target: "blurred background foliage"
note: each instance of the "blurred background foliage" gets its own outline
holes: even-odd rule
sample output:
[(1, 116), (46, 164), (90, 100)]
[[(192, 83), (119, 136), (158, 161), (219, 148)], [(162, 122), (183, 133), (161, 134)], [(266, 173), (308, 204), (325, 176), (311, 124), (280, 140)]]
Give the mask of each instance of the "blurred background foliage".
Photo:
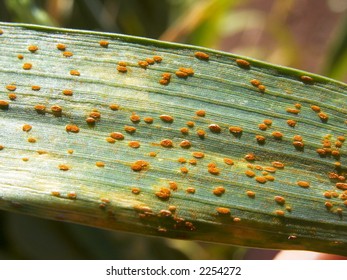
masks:
[[(270, 0), (5, 0), (0, 2), (0, 21), (39, 24), (53, 26), (120, 33), (203, 46), (248, 56), (273, 63), (306, 70), (347, 82), (347, 0), (288, 0), (284, 1)], [(51, 221), (0, 211), (0, 259), (271, 259), (277, 251), (249, 249), (225, 245), (148, 237), (126, 233), (101, 230), (77, 225)]]

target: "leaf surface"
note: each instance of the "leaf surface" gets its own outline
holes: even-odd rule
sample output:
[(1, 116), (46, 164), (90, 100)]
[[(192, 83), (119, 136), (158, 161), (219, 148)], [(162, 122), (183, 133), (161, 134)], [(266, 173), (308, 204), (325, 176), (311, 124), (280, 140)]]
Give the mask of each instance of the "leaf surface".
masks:
[(346, 255), (347, 243), (346, 200), (347, 196), (346, 171), (346, 138), (347, 105), (346, 84), (302, 71), (268, 64), (255, 60), (213, 50), (114, 34), (52, 28), (38, 26), (2, 23), (0, 39), (0, 208), (51, 219), (85, 224), (91, 226), (166, 237), (225, 243), (256, 247), (312, 250)]

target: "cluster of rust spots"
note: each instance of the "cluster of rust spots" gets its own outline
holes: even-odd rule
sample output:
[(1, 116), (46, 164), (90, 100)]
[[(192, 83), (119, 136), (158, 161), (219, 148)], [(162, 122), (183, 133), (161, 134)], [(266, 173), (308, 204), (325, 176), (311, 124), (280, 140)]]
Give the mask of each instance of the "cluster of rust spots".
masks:
[(160, 143), (161, 146), (165, 148), (172, 148), (173, 146), (173, 141), (169, 139), (163, 139)]
[(138, 64), (141, 68), (146, 69), (148, 69), (146, 68), (150, 65), (149, 64), (146, 60), (140, 60), (142, 61), (138, 61)]
[(36, 143), (37, 142), (36, 138), (32, 137), (30, 137), (26, 140), (30, 143)]
[(266, 88), (260, 81), (256, 79), (252, 79), (250, 82), (253, 86), (257, 88), (261, 93), (265, 92)]
[(196, 132), (198, 136), (200, 139), (204, 139), (206, 135), (206, 132), (202, 129), (198, 129)]
[(178, 78), (187, 78), (189, 76), (193, 76), (194, 74), (194, 70), (191, 68), (180, 67), (179, 70), (176, 71), (175, 74)]
[(59, 191), (55, 190), (53, 191), (51, 191), (51, 195), (56, 197), (60, 197), (61, 195), (61, 193)]
[(256, 176), (255, 178), (256, 182), (263, 184), (265, 184), (267, 182), (267, 178), (264, 176)]
[(180, 130), (180, 131), (183, 135), (187, 135), (189, 133), (189, 129), (186, 127), (182, 127)]
[(62, 91), (63, 95), (68, 96), (72, 96), (73, 95), (73, 91), (70, 89), (65, 89)]
[(111, 132), (109, 136), (114, 139), (117, 140), (123, 140), (125, 138), (123, 134), (120, 132)]
[(230, 215), (231, 212), (229, 208), (223, 207), (220, 207), (216, 208), (217, 213), (220, 215)]
[(153, 58), (153, 60), (157, 63), (161, 63), (163, 59), (162, 57), (158, 55), (154, 55)]
[(287, 121), (287, 125), (291, 127), (295, 127), (297, 123), (295, 120), (290, 119), (288, 120)]
[(286, 213), (282, 210), (275, 210), (275, 214), (278, 216), (283, 217), (285, 214)]
[[(245, 163), (250, 168), (245, 171), (245, 175), (260, 184), (276, 180), (272, 173), (284, 168), (284, 164), (276, 160), (271, 167), (264, 167)], [(328, 178), (333, 179), (336, 189), (346, 192), (341, 195), (334, 191), (323, 192), (326, 199), (340, 197), (347, 207), (347, 184), (341, 174), (335, 173)], [(338, 159), (340, 155), (340, 149), (344, 141), (344, 136), (339, 136), (335, 143), (336, 149), (331, 148), (333, 144), (326, 140), (322, 144), (322, 148), (316, 151), (321, 155), (331, 155)], [(168, 188), (162, 188), (154, 194), (161, 200), (168, 200), (171, 195), (171, 191), (175, 191), (179, 188), (176, 182), (170, 180)], [(192, 158), (187, 160), (181, 156), (178, 160), (179, 163), (192, 165), (201, 164), (205, 155), (202, 151), (191, 152)], [(143, 210), (141, 214), (147, 217), (155, 215), (161, 217), (171, 217), (176, 210), (176, 206), (170, 205), (169, 210), (161, 209), (157, 215), (151, 209)], [(152, 64), (162, 62), (162, 57), (158, 56), (147, 58), (138, 62), (139, 67), (146, 69)], [(136, 172), (149, 170), (149, 162), (142, 160), (137, 160), (129, 167)], [(186, 78), (195, 74), (193, 68), (180, 67), (174, 74), (180, 78)], [(327, 122), (329, 117), (317, 105), (312, 105), (311, 109), (315, 112), (322, 122)], [(110, 144), (125, 138), (121, 132), (111, 132), (106, 139)], [(292, 144), (297, 150), (301, 150), (305, 147), (301, 135), (294, 135)], [(93, 124), (102, 117), (98, 111), (92, 111), (86, 119), (87, 124)], [(220, 175), (220, 169), (212, 162), (207, 165), (207, 171), (213, 175)], [(168, 85), (172, 77), (172, 73), (162, 73), (159, 83), (163, 85)], [(228, 131), (236, 137), (240, 137), (243, 131), (242, 127), (230, 126)], [(249, 82), (261, 92), (265, 92), (265, 87), (260, 80), (253, 79)], [(250, 69), (250, 63), (242, 58), (234, 60), (238, 66), (245, 69)], [(207, 128), (213, 133), (222, 133), (222, 128), (218, 124), (210, 123)], [(180, 132), (186, 136), (189, 132), (189, 128), (196, 126), (193, 121), (187, 121), (186, 126), (181, 128)], [(267, 119), (257, 126), (262, 131), (266, 131), (272, 124), (272, 120)], [(119, 60), (117, 67), (118, 72), (126, 73), (128, 63)], [(191, 223), (178, 218), (177, 224), (182, 225), (189, 230), (196, 229)], [(219, 207), (215, 210), (220, 216), (230, 215), (230, 208)], [(301, 104), (295, 104), (293, 108), (287, 108), (287, 112), (295, 115), (300, 113)], [(166, 148), (174, 147), (173, 141), (169, 139), (160, 140), (160, 146)], [(223, 186), (213, 188), (212, 193), (217, 196), (222, 196), (226, 191)], [(65, 44), (58, 44), (57, 49), (63, 51), (64, 57), (71, 57), (73, 52), (67, 52)], [(174, 118), (169, 115), (159, 115), (160, 120), (165, 123), (174, 123)], [(197, 59), (208, 61), (209, 55), (201, 51), (194, 54)], [(61, 116), (62, 108), (55, 104), (50, 108), (54, 115)], [(279, 205), (287, 204), (285, 198), (281, 196), (274, 196), (273, 200)], [(75, 125), (69, 124), (65, 126), (67, 132), (79, 132), (79, 128)], [(181, 140), (179, 147), (187, 149), (193, 145), (189, 140)], [(140, 116), (133, 112), (129, 120), (135, 124), (141, 121)], [(34, 109), (39, 113), (45, 113), (46, 106), (38, 103)], [(136, 131), (136, 127), (126, 125), (123, 130), (131, 135)], [(272, 137), (277, 140), (282, 140), (283, 134), (279, 131), (272, 131)], [(254, 135), (258, 144), (265, 144), (266, 138), (262, 135)], [(253, 153), (249, 153), (243, 158), (249, 162), (253, 162), (257, 159)], [(303, 188), (309, 188), (311, 183), (304, 181), (297, 181), (297, 185)], [(298, 122), (294, 118), (287, 120), (287, 126), (294, 128)], [(128, 141), (128, 147), (139, 148), (141, 144), (137, 141)], [(300, 79), (305, 83), (313, 83), (313, 78), (301, 75)], [(197, 129), (196, 134), (202, 139), (207, 135), (203, 129)], [(1, 99), (0, 104), (0, 109), (8, 109), (9, 103)], [(61, 92), (68, 97), (73, 95), (73, 89), (66, 89)], [(199, 117), (206, 117), (206, 110), (198, 110), (195, 114)], [(223, 158), (224, 163), (230, 166), (234, 164), (233, 160), (229, 158)], [(148, 124), (153, 124), (153, 117), (144, 117), (143, 121)], [(255, 191), (247, 190), (246, 195), (250, 198), (255, 198)], [(119, 105), (110, 103), (109, 108), (114, 111), (119, 110)], [(192, 194), (196, 191), (194, 187), (187, 187), (184, 192)], [(101, 39), (99, 43), (101, 47), (107, 48), (109, 43)], [(134, 187), (130, 189), (133, 194), (140, 194), (140, 188)], [(58, 169), (65, 171), (70, 170), (67, 165), (61, 164)], [(7, 85), (6, 90), (16, 91), (16, 85)], [(179, 169), (182, 174), (186, 174), (190, 171), (184, 166)], [(38, 46), (31, 46), (27, 49), (33, 53), (38, 50)], [(284, 210), (277, 210), (273, 213), (279, 216), (284, 216)], [(94, 164), (98, 167), (105, 167), (105, 162), (98, 161)], [(31, 125), (25, 125), (22, 130), (27, 132), (31, 130)], [(145, 155), (152, 157), (156, 157), (158, 153), (153, 151)], [(331, 208), (335, 205), (329, 201), (325, 203), (327, 208)], [(77, 70), (71, 70), (70, 75), (81, 75)], [(167, 228), (159, 226), (158, 232), (166, 232)], [(40, 86), (32, 86), (32, 90), (40, 90)], [(239, 222), (241, 218), (235, 217), (232, 221)], [(10, 100), (15, 100), (15, 95), (9, 96)], [(337, 208), (336, 213), (342, 212), (342, 208)], [(36, 139), (32, 138), (29, 142), (35, 143)], [(204, 121), (195, 117), (198, 123)], [(74, 192), (69, 192), (72, 199)], [(341, 163), (336, 163), (336, 166), (341, 166)], [(336, 174), (337, 178), (330, 178)], [(286, 210), (290, 211), (288, 205)]]
[(296, 135), (293, 137), (293, 141), (292, 143), (294, 147), (298, 150), (303, 150), (304, 148), (304, 144), (302, 136), (298, 135)]
[(338, 136), (336, 139), (335, 144), (334, 142), (335, 147), (333, 147), (333, 144), (330, 138), (330, 135), (328, 135), (324, 137), (322, 141), (322, 147), (315, 150), (320, 157), (324, 158), (325, 157), (331, 156), (338, 160), (339, 160), (341, 155), (340, 153), (340, 149), (342, 146), (345, 138), (343, 137), (345, 136)]
[(147, 154), (151, 157), (156, 157), (157, 156), (157, 152), (152, 152), (154, 151), (150, 152)]
[(187, 121), (186, 124), (189, 128), (193, 128), (195, 125), (196, 124), (192, 121)]
[(221, 186), (219, 186), (213, 189), (213, 194), (217, 196), (220, 196), (224, 194), (225, 192), (225, 188)]
[(8, 96), (9, 99), (13, 101), (17, 99), (17, 95), (14, 93), (9, 93)]
[(245, 155), (244, 158), (246, 160), (250, 162), (252, 162), (256, 160), (256, 157), (254, 153), (249, 153)]
[(96, 166), (101, 168), (105, 167), (105, 163), (101, 161), (97, 161), (95, 164)]
[(63, 109), (58, 105), (53, 105), (51, 108), (52, 114), (57, 117), (61, 117), (62, 115)]
[(106, 40), (100, 40), (99, 43), (100, 46), (106, 48), (109, 46), (109, 42)]
[(265, 144), (266, 140), (266, 137), (261, 135), (257, 135), (255, 137), (257, 142), (259, 142), (257, 143), (261, 145)]
[(310, 85), (314, 84), (314, 79), (311, 77), (306, 75), (302, 75), (301, 77), (300, 75), (300, 80), (305, 84), (312, 84)]
[[(245, 175), (250, 178), (254, 178), (254, 179), (257, 183), (264, 184), (269, 181), (274, 181), (275, 179), (275, 177), (268, 173), (275, 173), (277, 168), (281, 169), (282, 168), (282, 163), (276, 161), (274, 165), (277, 167), (271, 167), (269, 166), (263, 167), (259, 165), (247, 164), (248, 169), (245, 171)], [(257, 176), (256, 172), (254, 171), (259, 171), (261, 172), (261, 176)]]
[(273, 124), (271, 123), (273, 123), (271, 119), (265, 119), (264, 118), (263, 123), (269, 127)]
[(35, 111), (39, 114), (45, 114), (46, 110), (46, 106), (42, 104), (38, 104), (34, 106)]
[(213, 175), (218, 175), (220, 174), (220, 170), (214, 162), (212, 162), (207, 165), (208, 169), (208, 172)]
[(58, 165), (59, 170), (63, 171), (67, 171), (71, 168), (67, 165), (65, 164), (62, 164)]
[(311, 105), (311, 109), (316, 113), (317, 113), (317, 115), (323, 123), (329, 122), (328, 121), (329, 117), (326, 113), (322, 112), (320, 107), (316, 105)]
[(11, 84), (7, 85), (6, 84), (6, 89), (10, 91), (15, 91), (17, 88), (15, 85)]
[(250, 67), (250, 62), (246, 60), (242, 59), (237, 59), (235, 60), (237, 65), (242, 68), (247, 69), (251, 68)]
[(90, 113), (89, 114), (87, 118), (86, 117), (86, 122), (87, 124), (92, 126), (95, 125), (96, 121), (100, 120), (101, 116), (101, 113), (99, 111), (95, 110), (94, 110)]
[(209, 55), (204, 52), (198, 51), (193, 55), (197, 58), (197, 59), (202, 60), (208, 61), (209, 59)]
[(271, 133), (273, 134), (271, 135), (275, 138), (274, 139), (278, 140), (282, 140), (283, 136), (283, 135), (284, 134), (279, 131), (275, 131)]
[(155, 194), (159, 199), (164, 200), (168, 200), (170, 198), (171, 194), (171, 193), (170, 189), (166, 188), (161, 188), (159, 191), (155, 192)]
[(101, 209), (105, 209), (110, 202), (111, 202), (109, 198), (102, 198), (100, 199), (101, 203), (99, 204), (99, 208)]
[(179, 157), (178, 160), (179, 163), (183, 164), (187, 162), (188, 161), (184, 158), (183, 157)]
[(70, 70), (70, 75), (75, 76), (80, 76), (80, 72), (77, 70)]
[(160, 84), (163, 85), (168, 85), (170, 82), (171, 78), (171, 74), (169, 73), (164, 73), (163, 72), (162, 77), (159, 81)]
[(129, 119), (134, 123), (139, 123), (141, 120), (140, 116), (138, 115), (134, 112), (133, 112)]
[(70, 51), (64, 51), (63, 54), (64, 57), (69, 58), (73, 56), (73, 53)]
[(173, 181), (169, 181), (169, 183), (168, 184), (170, 189), (174, 191), (177, 191), (178, 187), (178, 186), (177, 182)]
[(251, 178), (255, 177), (256, 173), (254, 171), (247, 169), (245, 172), (246, 176), (250, 177)]
[(128, 144), (128, 146), (135, 149), (140, 148), (140, 142), (138, 141), (130, 141)]
[(314, 112), (319, 113), (321, 111), (320, 107), (315, 105), (311, 105), (311, 108)]
[(267, 130), (268, 126), (266, 124), (262, 123), (261, 122), (258, 126), (259, 129), (263, 131)]
[(274, 161), (273, 163), (272, 161), (272, 166), (278, 169), (283, 169), (285, 166), (282, 162), (278, 161)]
[(204, 110), (198, 110), (194, 113), (196, 113), (196, 116), (201, 117), (205, 117), (206, 115), (206, 111)]
[(119, 61), (121, 62), (118, 62), (117, 69), (118, 72), (122, 73), (126, 73), (128, 71), (127, 67), (127, 63), (123, 61)]
[(281, 205), (285, 204), (285, 198), (281, 196), (275, 196), (274, 199), (277, 203)]
[(185, 167), (181, 167), (180, 170), (180, 172), (183, 174), (187, 174), (189, 172), (188, 168), (184, 166)]
[(146, 58), (145, 60), (149, 65), (153, 65), (155, 62), (156, 61), (152, 58)]
[(246, 190), (246, 194), (249, 198), (253, 198), (254, 200), (256, 193), (253, 191), (248, 190), (247, 192)]
[(132, 170), (137, 172), (141, 171), (145, 171), (148, 170), (150, 165), (149, 162), (142, 160), (139, 160), (135, 161), (135, 162), (131, 164), (131, 168)]
[(300, 109), (294, 108), (287, 108), (286, 111), (288, 113), (295, 114), (296, 115), (300, 113)]
[(210, 123), (209, 128), (212, 133), (221, 133), (222, 129), (221, 128), (218, 124), (211, 124)]
[(191, 145), (190, 141), (186, 140), (182, 140), (184, 141), (180, 141), (182, 142), (179, 144), (181, 148), (185, 149), (189, 149), (191, 146)]
[(29, 47), (28, 45), (28, 51), (31, 51), (29, 52), (34, 53), (39, 49), (38, 46), (34, 45), (30, 45)]
[(229, 127), (229, 132), (235, 136), (235, 137), (240, 138), (242, 134), (243, 130), (241, 127), (236, 126), (233, 126)]
[(194, 187), (188, 187), (186, 190), (187, 193), (191, 194), (195, 194), (196, 191)]
[(22, 67), (24, 70), (28, 70), (32, 69), (32, 64), (30, 63), (24, 63)]
[(205, 157), (203, 156), (205, 156), (203, 152), (193, 152), (192, 155), (194, 158), (201, 159)]
[(110, 104), (109, 107), (112, 111), (116, 111), (120, 109), (118, 108), (121, 107), (117, 104)]
[(231, 165), (229, 166), (234, 165), (234, 161), (230, 158), (224, 158), (223, 160), (225, 164), (229, 165)]
[(132, 189), (131, 187), (131, 192), (136, 195), (140, 194), (141, 191), (140, 188), (134, 187)]
[(5, 110), (9, 109), (9, 102), (4, 100), (0, 100), (0, 109)]
[(142, 68), (145, 69), (147, 69), (148, 66), (154, 64), (154, 59), (148, 58), (144, 59), (146, 60), (141, 60), (136, 63)]
[(57, 49), (61, 51), (65, 51), (66, 49), (66, 45), (61, 43), (58, 43), (56, 46)]
[(150, 124), (152, 124), (154, 120), (153, 117), (144, 117), (144, 119), (143, 119), (145, 123)]
[(125, 132), (130, 133), (128, 134), (132, 134), (136, 132), (136, 127), (125, 125), (124, 128)]
[(160, 115), (160, 119), (164, 122), (169, 123), (173, 123), (174, 119), (172, 116), (168, 115)]
[(328, 122), (329, 117), (326, 113), (322, 112), (320, 112), (317, 114), (321, 121), (324, 123)]
[(338, 182), (337, 184), (336, 182), (336, 187), (341, 190), (345, 190), (343, 191), (347, 190), (347, 183)]
[(303, 188), (309, 188), (310, 187), (310, 183), (306, 181), (299, 181), (298, 180), (297, 185)]
[(74, 191), (69, 191), (67, 194), (67, 198), (70, 199), (74, 200), (77, 199), (77, 193)]
[(22, 130), (25, 132), (29, 132), (32, 128), (33, 127), (29, 124), (25, 124), (22, 126)]

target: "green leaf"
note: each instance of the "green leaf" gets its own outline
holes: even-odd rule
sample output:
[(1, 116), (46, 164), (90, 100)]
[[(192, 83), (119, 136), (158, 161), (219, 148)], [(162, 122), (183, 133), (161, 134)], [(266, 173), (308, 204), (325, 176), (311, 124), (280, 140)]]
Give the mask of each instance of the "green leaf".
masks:
[[(316, 75), (213, 50), (114, 34), (52, 28), (40, 26), (2, 23), (0, 39), (0, 146), (0, 208), (50, 219), (84, 224), (91, 226), (158, 236), (268, 248), (312, 250), (347, 255), (346, 192), (346, 133), (347, 107), (346, 84)], [(65, 51), (57, 48), (57, 44), (65, 44)], [(195, 52), (203, 52), (210, 57), (198, 56)], [(154, 57), (163, 61), (150, 61)]]

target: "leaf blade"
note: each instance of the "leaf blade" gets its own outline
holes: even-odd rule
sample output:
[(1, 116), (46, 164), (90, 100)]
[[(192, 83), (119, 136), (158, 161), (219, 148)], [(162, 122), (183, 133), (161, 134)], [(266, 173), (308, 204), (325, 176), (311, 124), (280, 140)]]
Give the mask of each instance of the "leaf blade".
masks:
[[(346, 172), (346, 149), (339, 137), (346, 137), (346, 84), (297, 70), (270, 65), (254, 60), (211, 50), (132, 37), (102, 33), (66, 30), (27, 25), (2, 24), (1, 75), (3, 91), (1, 100), (10, 92), (5, 86), (15, 84), (17, 98), (0, 111), (1, 133), (0, 137), (2, 178), (0, 182), (1, 208), (44, 217), (76, 222), (94, 226), (168, 237), (184, 238), (260, 247), (306, 249), (346, 254), (346, 221), (343, 215), (344, 206), (343, 191), (336, 187), (337, 178), (329, 178), (329, 173), (345, 176)], [(164, 61), (142, 68), (137, 62), (160, 54)], [(181, 67), (194, 69), (194, 75), (182, 79), (174, 74)], [(94, 126), (87, 125), (86, 118), (94, 112), (101, 113)], [(62, 42), (73, 55), (67, 58), (55, 46)], [(170, 83), (166, 86), (159, 83), (163, 73), (171, 73)], [(196, 51), (204, 51), (210, 55), (208, 60), (197, 59), (194, 55)], [(112, 142), (111, 132), (121, 132), (126, 139)], [(119, 61), (126, 61), (127, 73), (116, 71)], [(46, 106), (46, 114), (38, 114), (34, 108), (38, 103)], [(266, 88), (264, 92), (252, 84), (252, 80), (260, 81)], [(320, 111), (328, 116), (327, 121), (310, 107), (320, 106)], [(78, 134), (67, 130), (67, 125), (78, 125)], [(27, 51), (28, 45), (36, 45), (40, 48), (34, 53)], [(308, 188), (299, 187), (297, 181), (306, 181), (311, 184)], [(216, 187), (223, 187), (226, 192), (219, 195), (214, 194)], [(163, 122), (162, 115), (173, 116), (173, 122)], [(174, 147), (165, 147), (161, 141), (170, 139)], [(273, 162), (284, 162), (284, 168), (273, 168)], [(71, 89), (74, 95), (68, 97), (61, 92), (65, 89)], [(32, 64), (32, 70), (23, 70), (22, 65), (27, 62)], [(128, 133), (124, 126), (136, 127), (136, 133)], [(21, 131), (24, 124), (33, 125), (29, 132)], [(51, 108), (58, 105), (62, 108), (61, 116)], [(300, 135), (303, 139), (294, 145), (294, 135)], [(100, 46), (100, 40), (108, 40), (108, 48)], [(110, 110), (110, 104), (119, 104), (119, 110)], [(257, 134), (266, 138), (265, 143), (256, 140)], [(71, 75), (70, 70), (79, 70), (80, 76)], [(197, 136), (198, 130), (204, 130), (206, 137)], [(232, 158), (233, 165), (226, 164), (224, 158)], [(153, 124), (145, 122), (145, 117), (154, 118)], [(32, 85), (40, 85), (40, 91), (31, 90)], [(188, 135), (181, 132), (182, 126), (189, 129)], [(169, 184), (173, 181), (178, 184), (177, 191)], [(272, 125), (264, 124), (264, 119), (272, 119)], [(317, 149), (324, 149), (325, 157), (317, 153)], [(141, 118), (140, 122), (130, 120), (135, 115)], [(294, 127), (287, 124), (288, 119), (297, 123)], [(194, 157), (194, 152), (204, 153), (203, 157)], [(24, 53), (24, 60), (17, 59), (18, 53)], [(202, 116), (196, 110), (205, 110), (206, 116)], [(194, 122), (194, 127), (186, 126), (187, 121)], [(246, 171), (255, 173), (254, 177), (245, 175)], [(242, 133), (235, 131), (235, 127), (242, 127)], [(106, 166), (98, 167), (96, 162), (103, 162)], [(325, 196), (326, 191), (332, 195), (331, 200)], [(326, 202), (332, 203), (332, 207), (327, 210)], [(255, 197), (247, 195), (247, 191), (255, 193)], [(339, 156), (334, 156), (332, 151), (339, 151)]]

